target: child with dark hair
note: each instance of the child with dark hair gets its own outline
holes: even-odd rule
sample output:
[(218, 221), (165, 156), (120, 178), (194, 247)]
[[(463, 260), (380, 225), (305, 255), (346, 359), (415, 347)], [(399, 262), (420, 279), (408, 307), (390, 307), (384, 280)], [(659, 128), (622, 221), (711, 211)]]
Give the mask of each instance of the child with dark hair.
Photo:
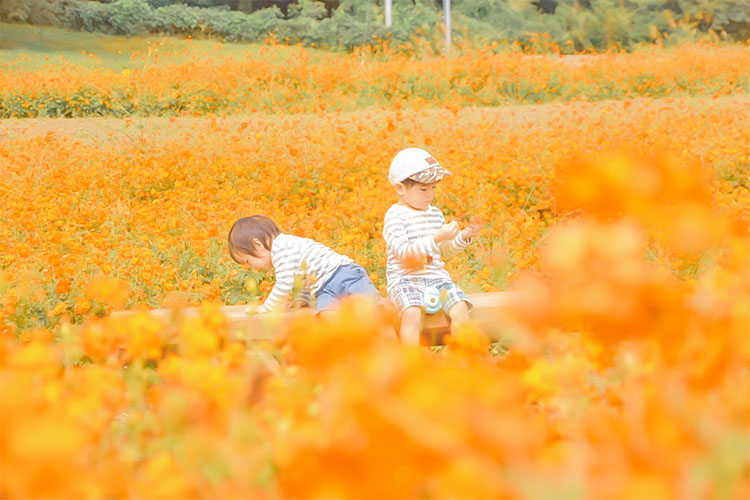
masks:
[(297, 280), (308, 283), (310, 294), (315, 297), (316, 312), (320, 312), (335, 309), (338, 301), (346, 296), (355, 294), (375, 297), (380, 299), (380, 295), (363, 268), (348, 257), (337, 253), (322, 244), (312, 240), (282, 233), (271, 219), (262, 215), (255, 215), (237, 220), (233, 225), (228, 236), (229, 253), (233, 260), (242, 265), (247, 265), (258, 271), (275, 270), (276, 282), (271, 292), (258, 312), (267, 312), (285, 306)]

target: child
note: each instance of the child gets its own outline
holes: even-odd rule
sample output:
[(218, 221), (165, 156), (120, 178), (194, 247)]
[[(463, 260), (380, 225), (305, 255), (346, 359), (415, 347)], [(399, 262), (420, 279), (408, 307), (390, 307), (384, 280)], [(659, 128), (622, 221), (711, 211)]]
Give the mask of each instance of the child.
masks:
[(267, 312), (285, 306), (295, 284), (295, 279), (309, 282), (309, 292), (315, 295), (315, 303), (316, 313), (335, 309), (338, 300), (348, 295), (357, 294), (380, 298), (379, 293), (370, 280), (365, 270), (348, 257), (337, 253), (322, 244), (312, 240), (282, 233), (270, 218), (260, 215), (238, 219), (229, 231), (228, 242), (230, 256), (240, 265), (249, 265), (253, 270), (262, 271), (275, 270), (276, 282), (270, 294), (257, 312)]
[[(444, 259), (451, 257), (467, 247), (480, 230), (479, 225), (475, 224), (460, 230), (456, 221), (447, 224), (441, 210), (431, 204), (438, 182), (451, 173), (445, 169), (427, 152), (418, 148), (409, 148), (401, 151), (395, 156), (390, 166), (389, 179), (399, 195), (399, 202), (391, 206), (385, 216), (383, 234), (386, 241), (387, 261), (387, 287), (388, 295), (401, 313), (400, 335), (403, 342), (414, 345), (419, 345), (422, 314), (426, 295), (432, 306), (436, 296), (443, 296), (442, 306), (451, 319), (452, 328), (468, 320), (470, 303), (459, 286), (453, 283), (448, 273), (444, 268)], [(415, 268), (417, 262), (421, 265)]]

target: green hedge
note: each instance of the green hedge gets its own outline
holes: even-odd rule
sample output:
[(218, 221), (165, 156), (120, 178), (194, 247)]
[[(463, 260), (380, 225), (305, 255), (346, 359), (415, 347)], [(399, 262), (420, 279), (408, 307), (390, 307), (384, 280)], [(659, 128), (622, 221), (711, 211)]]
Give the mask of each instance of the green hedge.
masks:
[[(330, 18), (323, 3), (310, 0), (302, 0), (289, 6), (286, 17), (275, 6), (248, 14), (230, 9), (228, 5), (218, 8), (200, 8), (169, 0), (117, 0), (109, 3), (75, 0), (4, 0), (0, 7), (0, 20), (60, 25), (79, 30), (126, 35), (157, 33), (210, 36), (230, 41), (261, 41), (273, 33), (279, 40), (338, 49), (349, 49), (387, 38), (393, 47), (419, 37), (432, 41), (438, 47), (441, 36), (442, 13), (436, 0), (394, 0), (394, 27), (384, 28), (382, 7), (373, 0), (342, 0)], [(692, 41), (704, 38), (746, 40), (750, 35), (750, 11), (745, 0), (453, 0), (454, 39), (478, 41), (518, 41), (527, 46), (539, 45), (537, 33), (547, 33), (563, 52), (583, 49), (628, 48), (640, 43), (659, 40), (665, 43)], [(215, 5), (219, 0), (193, 0), (194, 5)]]

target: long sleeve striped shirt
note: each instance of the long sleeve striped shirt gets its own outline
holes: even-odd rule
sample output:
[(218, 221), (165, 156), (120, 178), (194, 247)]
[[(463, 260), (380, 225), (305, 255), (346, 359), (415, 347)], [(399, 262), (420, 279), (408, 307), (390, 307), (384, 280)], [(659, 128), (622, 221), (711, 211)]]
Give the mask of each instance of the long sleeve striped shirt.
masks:
[[(438, 246), (432, 237), (446, 222), (441, 210), (431, 204), (426, 211), (416, 210), (404, 205), (393, 204), (385, 214), (383, 233), (386, 242), (387, 262), (387, 288), (389, 292), (398, 281), (406, 277), (437, 278), (450, 279), (450, 275), (444, 268), (444, 260), (451, 257), (467, 247), (471, 242), (463, 240), (459, 234), (452, 240), (443, 242)], [(404, 260), (414, 252), (418, 252), (430, 258), (423, 269), (415, 270), (406, 268), (403, 264)]]
[(276, 281), (267, 299), (260, 308), (258, 312), (267, 312), (285, 303), (293, 289), (296, 278), (315, 277), (309, 288), (312, 295), (318, 292), (340, 265), (355, 263), (351, 258), (337, 253), (324, 245), (313, 240), (281, 233), (274, 238), (271, 248), (271, 260), (275, 271)]

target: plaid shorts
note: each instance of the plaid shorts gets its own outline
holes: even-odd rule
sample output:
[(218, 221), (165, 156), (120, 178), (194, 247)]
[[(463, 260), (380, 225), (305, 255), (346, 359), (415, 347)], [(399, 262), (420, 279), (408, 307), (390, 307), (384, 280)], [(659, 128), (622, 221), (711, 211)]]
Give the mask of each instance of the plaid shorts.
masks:
[(472, 309), (472, 304), (468, 299), (460, 287), (451, 281), (443, 278), (435, 278), (431, 279), (425, 278), (411, 277), (413, 278), (404, 278), (397, 282), (389, 292), (389, 297), (401, 314), (406, 309), (413, 306), (424, 308), (424, 289), (428, 286), (432, 286), (436, 288), (440, 291), (441, 299), (441, 307), (447, 313), (453, 306), (462, 301), (466, 302), (469, 309)]

